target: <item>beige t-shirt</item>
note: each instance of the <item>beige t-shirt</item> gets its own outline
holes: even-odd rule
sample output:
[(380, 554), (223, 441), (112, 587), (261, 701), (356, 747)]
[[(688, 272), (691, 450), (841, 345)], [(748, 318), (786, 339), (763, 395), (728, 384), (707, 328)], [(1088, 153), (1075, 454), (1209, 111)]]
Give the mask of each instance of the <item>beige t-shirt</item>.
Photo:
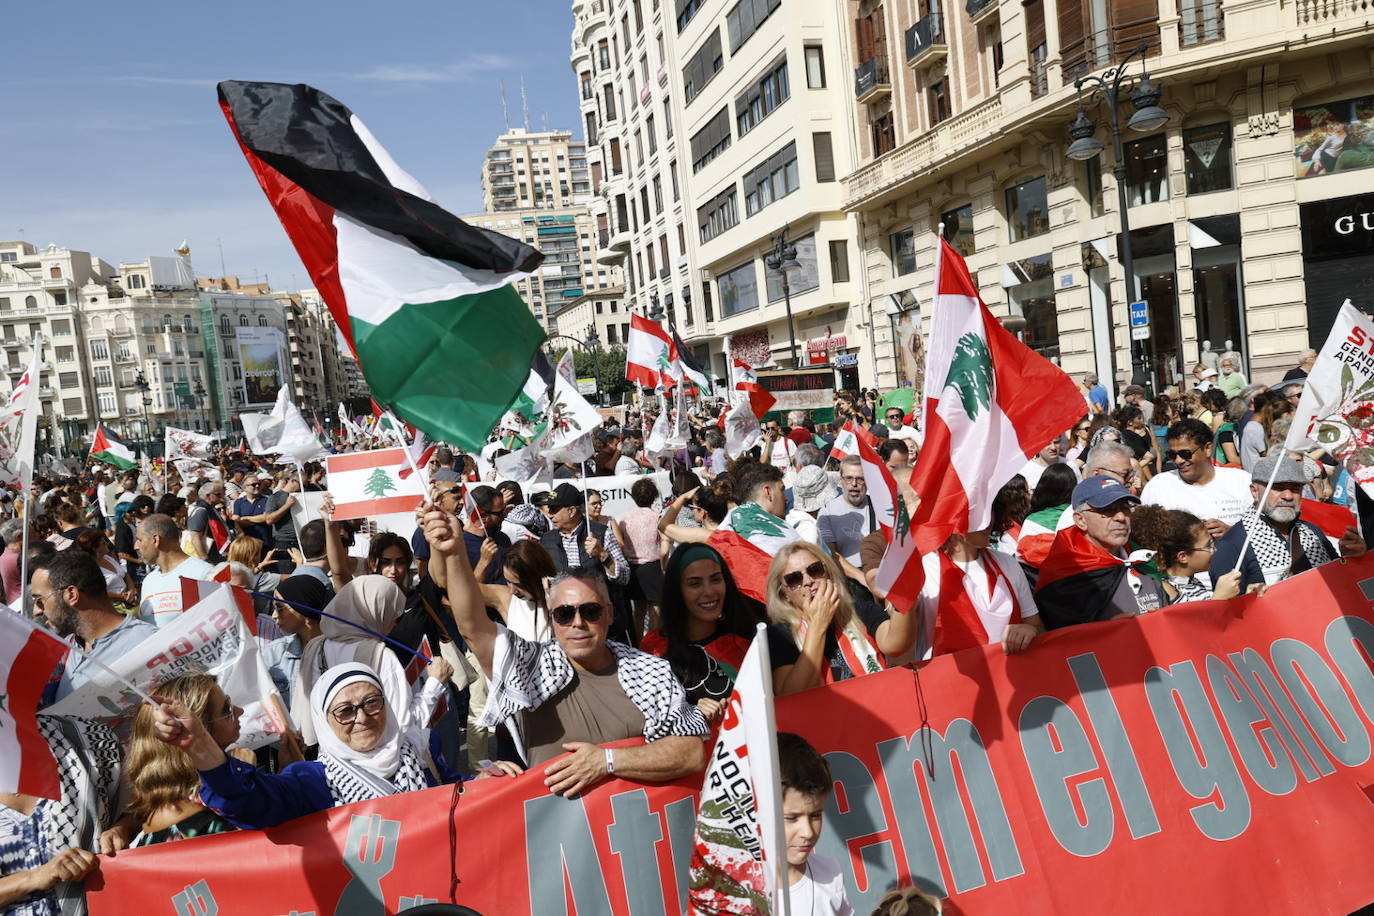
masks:
[(595, 673), (575, 670), (572, 681), (551, 699), (537, 708), (519, 713), (520, 730), (527, 749), (527, 760), (530, 767), (539, 766), (564, 753), (563, 743), (580, 741), (601, 744), (643, 736), (645, 723), (644, 715), (632, 702), (618, 680), (615, 662), (608, 669)]

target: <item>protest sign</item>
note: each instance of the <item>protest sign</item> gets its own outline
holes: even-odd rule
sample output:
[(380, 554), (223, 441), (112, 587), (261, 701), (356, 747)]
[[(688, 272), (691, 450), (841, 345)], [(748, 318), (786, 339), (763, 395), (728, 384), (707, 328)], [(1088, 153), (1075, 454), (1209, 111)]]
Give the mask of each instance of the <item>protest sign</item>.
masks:
[[(1183, 605), (1135, 618), (1059, 629), (1016, 656), (990, 645), (939, 657), (920, 669), (898, 668), (777, 699), (778, 727), (801, 734), (826, 755), (836, 784), (818, 850), (841, 863), (848, 899), (858, 913), (869, 912), (888, 887), (912, 882), (944, 898), (946, 914), (1086, 913), (1130, 916), (1171, 912), (1345, 914), (1374, 900), (1374, 878), (1365, 853), (1374, 839), (1374, 808), (1364, 790), (1374, 778), (1374, 671), (1374, 555), (1305, 572), (1257, 597)], [(450, 787), (384, 798), (313, 815), (264, 833), (241, 832), (125, 852), (102, 861), (89, 896), (92, 916), (141, 912), (197, 912), (275, 916), (292, 911), (381, 915), (420, 902), (447, 900), (451, 868), (457, 873), (459, 902), (485, 914), (683, 913), (699, 776), (660, 786), (608, 779), (574, 800), (550, 796), (539, 773), (470, 783), (456, 804)], [(244, 862), (253, 862), (255, 881), (242, 881)], [(450, 810), (458, 845), (450, 847)]]
[(1294, 414), (1285, 446), (1291, 450), (1324, 449), (1347, 469), (1366, 495), (1374, 496), (1374, 322), (1346, 300), (1339, 311), (1327, 339), (1304, 384), (1304, 390)]
[(256, 618), (251, 599), (243, 590), (225, 584), (182, 578), (184, 611), (129, 652), (107, 663), (111, 671), (97, 670), (90, 679), (67, 696), (41, 711), (48, 714), (80, 716), (102, 720), (122, 734), (127, 734), (142, 698), (128, 687), (129, 683), (152, 695), (159, 684), (185, 674), (202, 673), (213, 676), (227, 695), (245, 711), (240, 718), (240, 738), (235, 747), (257, 748), (271, 742), (288, 727), (282, 702), (261, 658), (256, 640)]
[(341, 520), (398, 513), (411, 512), (425, 499), (424, 485), (418, 474), (402, 478), (399, 472), (409, 466), (403, 448), (394, 448), (327, 456), (326, 463), (330, 493), (334, 502), (334, 520)]
[[(601, 492), (603, 500), (602, 515), (617, 518), (636, 507), (629, 493), (635, 482), (646, 477), (654, 482), (658, 489), (662, 502), (654, 504), (657, 510), (672, 499), (671, 483), (667, 471), (657, 471), (650, 475), (638, 474), (561, 479), (553, 481), (554, 485), (568, 483), (583, 491), (588, 488)], [(551, 489), (549, 481), (521, 481), (522, 490), (527, 495), (545, 490)]]

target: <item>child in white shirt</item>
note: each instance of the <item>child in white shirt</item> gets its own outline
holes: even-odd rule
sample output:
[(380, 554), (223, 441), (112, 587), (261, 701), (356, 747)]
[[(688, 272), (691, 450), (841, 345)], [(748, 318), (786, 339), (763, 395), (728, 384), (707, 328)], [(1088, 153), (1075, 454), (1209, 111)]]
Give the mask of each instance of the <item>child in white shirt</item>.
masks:
[(831, 774), (825, 759), (804, 739), (792, 733), (780, 732), (778, 736), (784, 827), (791, 910), (793, 914), (815, 914), (819, 916), (853, 916), (854, 910), (847, 900), (842, 870), (837, 860), (813, 852), (823, 829), (824, 804), (833, 787)]

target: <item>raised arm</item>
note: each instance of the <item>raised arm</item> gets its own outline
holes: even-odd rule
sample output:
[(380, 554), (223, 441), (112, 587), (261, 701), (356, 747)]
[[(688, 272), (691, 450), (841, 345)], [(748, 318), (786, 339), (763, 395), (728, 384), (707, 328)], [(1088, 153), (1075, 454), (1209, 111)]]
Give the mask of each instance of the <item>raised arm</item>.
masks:
[(332, 497), (327, 494), (321, 504), (321, 514), (325, 523), (326, 539), (326, 554), (330, 569), (331, 577), (337, 590), (341, 588), (353, 579), (353, 564), (343, 544), (339, 523), (332, 519), (333, 506)]
[(491, 678), (498, 627), (486, 614), (482, 592), (469, 563), (461, 529), (454, 517), (438, 509), (433, 509), (424, 515), (424, 533), (432, 552), (431, 571), (442, 563), (449, 604), (460, 633), (474, 653), (485, 674)]

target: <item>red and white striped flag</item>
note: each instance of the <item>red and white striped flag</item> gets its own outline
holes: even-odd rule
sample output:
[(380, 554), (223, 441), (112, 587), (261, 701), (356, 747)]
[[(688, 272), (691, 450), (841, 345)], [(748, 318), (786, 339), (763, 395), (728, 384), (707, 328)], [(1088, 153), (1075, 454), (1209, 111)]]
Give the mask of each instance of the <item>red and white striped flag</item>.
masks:
[[(897, 505), (899, 498), (897, 484), (893, 474), (864, 436), (858, 434), (853, 441), (861, 463), (868, 497), (874, 510), (874, 516), (889, 544), (893, 538), (893, 530), (896, 523)], [(846, 429), (854, 424), (851, 420)]]
[(632, 318), (626, 350), (627, 356), (626, 379), (643, 387), (671, 389), (674, 383), (675, 350), (672, 339), (664, 328), (655, 322), (636, 314)]
[(340, 520), (414, 511), (425, 498), (423, 486), (418, 477), (403, 478), (400, 473), (408, 464), (402, 448), (393, 448), (326, 456), (326, 463), (329, 485), (335, 508), (333, 518)]
[(400, 478), (404, 480), (410, 476), (416, 469), (425, 467), (437, 449), (437, 444), (428, 441), (423, 432), (417, 430), (411, 443), (408, 448), (414, 467), (409, 465), (400, 471)]
[(878, 444), (878, 438), (866, 428), (850, 420), (841, 427), (836, 436), (830, 456), (838, 461), (846, 457), (860, 453), (858, 443), (861, 439), (872, 449), (876, 449)]
[(24, 794), (59, 800), (61, 793), (57, 763), (47, 742), (38, 729), (36, 714), (43, 690), (55, 668), (66, 658), (72, 647), (18, 613), (0, 608), (0, 672), (4, 672), (3, 692), (0, 696), (0, 792)]

